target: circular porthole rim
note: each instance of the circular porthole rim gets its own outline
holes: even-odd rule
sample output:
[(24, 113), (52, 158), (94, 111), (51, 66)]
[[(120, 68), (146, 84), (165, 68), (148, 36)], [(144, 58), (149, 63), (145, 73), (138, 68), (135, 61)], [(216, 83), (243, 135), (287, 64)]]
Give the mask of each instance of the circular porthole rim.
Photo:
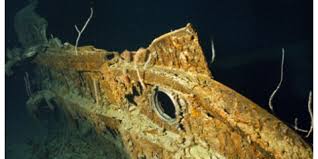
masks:
[[(176, 94), (168, 89), (162, 87), (156, 86), (153, 90), (150, 100), (151, 100), (151, 104), (153, 109), (155, 112), (159, 117), (161, 119), (172, 125), (173, 124), (177, 123), (179, 116), (178, 118), (179, 111), (180, 113), (180, 108), (179, 104), (176, 99)], [(159, 91), (164, 93), (169, 97), (172, 102), (174, 106), (175, 112), (175, 118), (171, 118), (170, 116), (163, 112), (159, 105), (158, 104), (156, 100), (156, 96)]]

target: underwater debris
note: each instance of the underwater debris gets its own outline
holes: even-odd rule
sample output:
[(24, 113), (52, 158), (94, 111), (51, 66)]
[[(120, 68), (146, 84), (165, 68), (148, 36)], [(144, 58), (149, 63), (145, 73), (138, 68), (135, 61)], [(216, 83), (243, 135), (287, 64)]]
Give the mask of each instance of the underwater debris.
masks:
[(41, 45), (42, 44), (47, 43), (46, 31), (47, 25), (48, 25), (46, 20), (34, 12), (38, 2), (37, 0), (33, 0), (29, 5), (19, 11), (16, 15), (14, 21), (14, 25), (19, 41), (25, 49), (26, 48), (33, 47), (37, 45)]
[(6, 57), (5, 72), (7, 76), (10, 76), (14, 74), (13, 68), (17, 63), (21, 61), (21, 58), (22, 50), (18, 48), (15, 48), (11, 49), (7, 49), (6, 52)]
[[(42, 105), (40, 101), (49, 101), (54, 95), (55, 107), (60, 107), (69, 117), (74, 126), (81, 125), (83, 120), (89, 122), (93, 127), (99, 140), (104, 140), (118, 149), (120, 153), (126, 154), (131, 158), (244, 158), (248, 159), (261, 158), (274, 158), (278, 159), (291, 158), (312, 158), (312, 149), (304, 140), (285, 124), (253, 102), (231, 89), (213, 79), (212, 74), (208, 68), (197, 34), (190, 24), (184, 27), (158, 37), (146, 48), (137, 51), (111, 52), (89, 46), (77, 47), (70, 44), (60, 47), (52, 46), (42, 43), (47, 48), (37, 52), (29, 62), (35, 65), (34, 72), (41, 72), (42, 68), (48, 72), (35, 74), (32, 78), (38, 82), (31, 84), (39, 90), (27, 101), (28, 109), (32, 112), (36, 112)], [(74, 54), (74, 48), (77, 48), (78, 54)], [(51, 108), (49, 102), (47, 108)]]
[[(38, 140), (40, 139), (29, 139), (27, 142), (27, 148), (25, 151), (31, 153), (23, 157), (29, 159), (75, 159), (73, 158), (87, 159), (91, 158), (98, 159), (103, 159), (107, 158), (114, 159), (122, 159), (129, 158), (123, 153), (119, 151), (121, 150), (116, 149), (115, 145), (103, 142), (96, 134), (93, 130), (89, 136), (85, 136), (75, 131), (68, 132), (68, 130), (60, 130), (59, 134), (51, 134), (44, 139)], [(92, 124), (88, 126), (92, 128)]]
[[(50, 101), (54, 96), (53, 92), (52, 92), (48, 90), (43, 90), (36, 92), (36, 94), (32, 94), (34, 95), (27, 93), (30, 95), (28, 100), (26, 103), (26, 107), (29, 113), (36, 119), (38, 119), (38, 113), (42, 113), (40, 112), (44, 107), (44, 109), (51, 110), (51, 111), (55, 109), (55, 108), (51, 102)], [(42, 104), (45, 103), (44, 105)]]
[(23, 65), (25, 61), (28, 61), (35, 57), (38, 52), (44, 52), (47, 47), (61, 47), (60, 40), (57, 38), (53, 38), (48, 40), (46, 36), (46, 30), (48, 24), (46, 20), (38, 15), (35, 11), (38, 1), (36, 0), (32, 0), (30, 4), (24, 8), (19, 11), (15, 16), (14, 23), (15, 30), (19, 41), (23, 48), (23, 50), (19, 48), (7, 49), (6, 52), (6, 58), (5, 71), (7, 76), (10, 76), (14, 74), (14, 67)]

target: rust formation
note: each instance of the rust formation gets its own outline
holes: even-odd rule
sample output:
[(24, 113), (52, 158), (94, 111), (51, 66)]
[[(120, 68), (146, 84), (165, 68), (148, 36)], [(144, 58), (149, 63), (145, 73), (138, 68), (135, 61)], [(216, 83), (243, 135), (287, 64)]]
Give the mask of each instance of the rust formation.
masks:
[(274, 158), (278, 159), (295, 158), (312, 158), (312, 149), (303, 139), (281, 121), (253, 102), (219, 82), (214, 80), (212, 74), (208, 68), (203, 52), (198, 40), (198, 36), (190, 24), (182, 28), (163, 35), (157, 38), (146, 48), (141, 48), (137, 51), (111, 52), (90, 46), (77, 47), (78, 55), (74, 53), (75, 47), (70, 44), (55, 44), (52, 40), (42, 45), (37, 47), (37, 54), (27, 60), (36, 66), (32, 77), (34, 81), (31, 86), (37, 88), (26, 104), (34, 113), (39, 106), (40, 100), (48, 101), (52, 105), (48, 108), (59, 107), (68, 114), (71, 123), (80, 118), (89, 121), (94, 127), (99, 135), (126, 153), (127, 158), (229, 158), (255, 159), (260, 158)]

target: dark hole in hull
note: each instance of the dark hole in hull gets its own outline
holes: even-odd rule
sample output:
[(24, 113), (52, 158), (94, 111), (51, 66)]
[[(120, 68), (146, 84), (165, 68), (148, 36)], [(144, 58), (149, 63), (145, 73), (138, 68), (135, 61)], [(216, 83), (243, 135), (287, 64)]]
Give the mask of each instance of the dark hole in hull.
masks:
[(161, 91), (157, 91), (155, 95), (155, 101), (156, 107), (159, 112), (159, 113), (163, 115), (163, 117), (167, 116), (172, 119), (175, 119), (176, 117), (176, 110), (174, 104), (172, 100), (166, 93)]

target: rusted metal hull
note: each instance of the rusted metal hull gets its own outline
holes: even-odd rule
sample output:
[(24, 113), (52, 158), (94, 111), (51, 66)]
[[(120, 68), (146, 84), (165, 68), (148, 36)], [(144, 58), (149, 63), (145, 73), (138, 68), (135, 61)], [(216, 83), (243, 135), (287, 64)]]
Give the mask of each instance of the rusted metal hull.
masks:
[[(75, 54), (73, 45), (65, 45), (61, 47), (49, 47), (43, 52), (39, 53), (32, 62), (36, 64), (35, 82), (40, 90), (46, 90), (54, 94), (54, 99), (58, 105), (68, 111), (74, 119), (83, 116), (92, 123), (98, 132), (120, 147), (124, 147), (124, 151), (132, 158), (242, 158), (246, 159), (265, 158), (312, 158), (312, 149), (296, 133), (275, 117), (254, 103), (233, 90), (214, 80), (207, 66), (196, 32), (192, 28), (190, 24), (185, 27), (168, 33), (154, 40), (148, 48), (135, 51), (126, 51), (122, 53), (110, 52), (89, 46), (78, 48), (78, 55)], [(105, 131), (110, 131), (115, 139), (110, 139), (105, 135)]]

